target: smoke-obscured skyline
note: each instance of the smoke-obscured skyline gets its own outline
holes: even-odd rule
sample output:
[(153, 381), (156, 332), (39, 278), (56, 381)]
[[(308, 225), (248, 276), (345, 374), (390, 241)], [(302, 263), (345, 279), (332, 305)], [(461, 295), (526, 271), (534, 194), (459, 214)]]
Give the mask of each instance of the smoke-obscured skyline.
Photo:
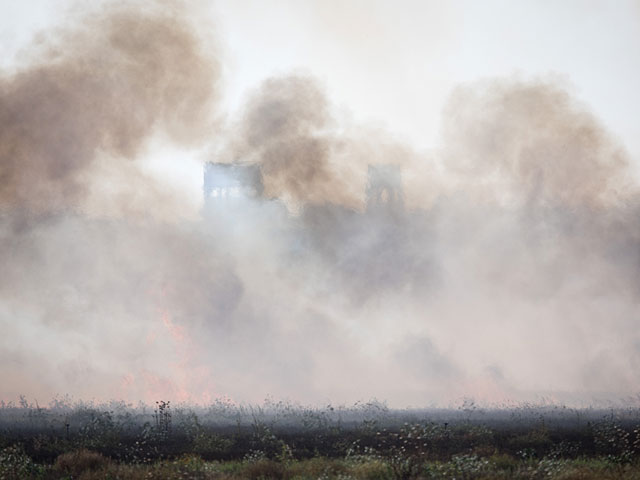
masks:
[[(80, 398), (206, 402), (221, 396), (252, 403), (268, 396), (306, 402), (348, 402), (376, 397), (396, 406), (446, 404), (466, 396), (486, 403), (546, 399), (579, 404), (637, 396), (639, 392), (640, 336), (637, 332), (640, 229), (636, 219), (640, 201), (634, 154), (559, 74), (483, 76), (450, 89), (443, 102), (433, 148), (426, 150), (388, 128), (345, 115), (322, 71), (295, 70), (257, 79), (241, 101), (228, 101), (227, 64), (233, 65), (233, 33), (226, 39), (204, 4), (195, 2), (104, 2), (89, 9), (80, 7), (21, 50), (20, 61), (0, 73), (0, 323), (5, 334), (0, 342), (0, 398), (72, 396)], [(198, 201), (166, 172), (203, 167), (206, 161), (257, 165), (265, 188), (261, 197), (228, 204)], [(400, 171), (402, 204), (372, 206), (366, 199), (371, 167), (384, 165)], [(340, 31), (340, 14), (311, 3), (320, 23), (326, 15)], [(355, 40), (349, 50), (367, 56), (374, 47)], [(156, 155), (165, 174), (153, 169)]]

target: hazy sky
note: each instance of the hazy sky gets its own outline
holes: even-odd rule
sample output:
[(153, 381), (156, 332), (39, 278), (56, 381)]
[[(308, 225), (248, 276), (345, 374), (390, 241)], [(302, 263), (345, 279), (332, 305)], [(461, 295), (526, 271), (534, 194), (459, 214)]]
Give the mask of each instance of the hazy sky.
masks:
[[(638, 177), (640, 162), (640, 4), (636, 1), (248, 1), (142, 1), (0, 0), (0, 265), (0, 327), (0, 398), (15, 399), (20, 394), (46, 400), (57, 394), (100, 399), (205, 401), (223, 394), (239, 401), (260, 401), (266, 394), (308, 402), (349, 402), (376, 396), (396, 406), (448, 403), (467, 395), (489, 403), (547, 398), (581, 404), (604, 398), (625, 398), (640, 392), (639, 276), (640, 244)], [(202, 176), (204, 160), (249, 161), (259, 165), (264, 179), (264, 201), (202, 214)], [(365, 200), (370, 164), (401, 167), (405, 211), (367, 211)]]
[[(382, 126), (421, 150), (437, 147), (442, 107), (452, 89), (461, 83), (502, 76), (542, 77), (553, 76), (566, 84), (624, 144), (637, 163), (640, 156), (640, 124), (637, 120), (640, 102), (640, 55), (635, 54), (640, 48), (640, 4), (637, 0), (597, 1), (592, 0), (538, 1), (417, 1), (354, 0), (350, 1), (238, 0), (202, 2), (214, 23), (224, 62), (223, 111), (232, 112), (241, 105), (248, 91), (270, 76), (303, 69), (322, 80), (332, 101), (358, 122)], [(5, 0), (0, 3), (0, 66), (9, 67), (19, 60), (21, 49), (31, 43), (35, 34), (56, 25), (76, 3), (71, 0), (30, 0), (24, 3)]]
[(633, 1), (486, 1), (406, 1), (400, 2), (378, 1), (323, 2), (293, 1), (242, 1), (217, 3), (213, 9), (217, 16), (229, 60), (228, 93), (231, 105), (237, 105), (244, 92), (262, 78), (297, 68), (307, 69), (320, 77), (327, 87), (332, 98), (361, 121), (381, 124), (421, 148), (435, 147), (443, 102), (455, 85), (488, 77), (517, 75), (528, 76), (558, 76), (573, 88), (578, 97), (589, 105), (606, 126), (615, 132), (637, 156), (640, 151), (640, 133), (635, 114), (640, 106), (640, 56), (634, 54), (640, 47), (640, 3)]

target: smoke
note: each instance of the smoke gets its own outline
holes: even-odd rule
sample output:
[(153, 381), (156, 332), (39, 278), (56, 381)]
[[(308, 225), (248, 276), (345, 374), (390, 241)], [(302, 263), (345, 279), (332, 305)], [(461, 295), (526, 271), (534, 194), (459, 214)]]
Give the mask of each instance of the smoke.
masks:
[[(241, 289), (226, 261), (192, 228), (180, 227), (179, 202), (146, 172), (142, 161), (152, 140), (160, 137), (166, 143), (193, 149), (212, 138), (220, 72), (216, 49), (191, 3), (150, 1), (131, 4), (109, 1), (90, 11), (78, 12), (69, 23), (35, 44), (18, 70), (0, 76), (0, 234), (3, 275), (0, 281), (1, 319), (6, 336), (3, 342), (3, 396), (14, 397), (20, 391), (47, 397), (67, 391), (86, 397), (118, 396), (149, 399), (153, 391), (187, 399), (185, 388), (195, 388), (184, 358), (188, 334), (180, 338), (163, 310), (174, 301), (184, 308), (172, 308), (172, 314), (189, 318), (224, 312)], [(197, 250), (212, 252), (200, 262), (190, 261)], [(181, 262), (189, 262), (188, 268), (180, 269)]]
[[(357, 208), (363, 204), (361, 189), (357, 189), (364, 178), (361, 173), (353, 170), (363, 166), (351, 162), (339, 163), (337, 154), (342, 147), (336, 134), (336, 123), (331, 114), (327, 99), (321, 87), (313, 77), (298, 74), (284, 77), (267, 79), (248, 101), (242, 118), (237, 127), (233, 158), (237, 160), (260, 163), (267, 198), (283, 198), (293, 210), (303, 205), (332, 203)], [(362, 178), (355, 186), (353, 177), (359, 173)]]
[(458, 174), (463, 184), (482, 185), (508, 196), (510, 202), (541, 207), (604, 207), (622, 202), (629, 193), (628, 159), (622, 147), (612, 139), (588, 110), (571, 97), (567, 90), (551, 81), (523, 81), (514, 79), (506, 81), (485, 81), (469, 87), (458, 87), (446, 105), (443, 126), (443, 138), (447, 168)]
[[(58, 32), (30, 57), (30, 64), (0, 79), (0, 155), (2, 162), (0, 173), (0, 209), (15, 212), (18, 208), (29, 214), (40, 215), (58, 211), (83, 209), (95, 183), (105, 182), (104, 173), (126, 171), (129, 191), (120, 194), (120, 199), (97, 199), (99, 214), (101, 202), (115, 202), (120, 209), (126, 209), (134, 190), (148, 188), (140, 171), (127, 164), (139, 155), (151, 133), (164, 132), (171, 141), (187, 145), (202, 141), (205, 135), (210, 135), (212, 107), (216, 99), (219, 67), (214, 53), (202, 43), (184, 9), (175, 4), (144, 2), (136, 6), (117, 3), (108, 4), (102, 10), (85, 15), (82, 21)], [(150, 195), (149, 204), (153, 204), (154, 196)]]
[[(265, 79), (222, 129), (216, 117), (221, 68), (216, 45), (188, 4), (147, 1), (133, 6), (110, 2), (54, 33), (33, 50), (26, 65), (0, 77), (0, 298), (0, 398), (14, 398), (21, 394), (45, 398), (67, 393), (85, 398), (160, 399), (206, 402), (218, 396), (256, 402), (269, 395), (309, 402), (386, 398), (395, 406), (447, 403), (466, 395), (482, 401), (530, 400), (543, 395), (574, 403), (637, 393), (640, 354), (637, 328), (639, 244), (638, 197), (625, 150), (566, 86), (552, 79), (498, 79), (458, 87), (443, 112), (440, 147), (425, 155), (382, 131), (351, 124), (340, 118), (318, 79), (302, 73)], [(180, 198), (174, 198), (140, 166), (157, 137), (170, 145), (218, 152), (212, 160), (259, 166), (265, 189), (261, 198), (207, 198), (198, 219), (180, 212)], [(380, 179), (388, 190), (375, 192)]]

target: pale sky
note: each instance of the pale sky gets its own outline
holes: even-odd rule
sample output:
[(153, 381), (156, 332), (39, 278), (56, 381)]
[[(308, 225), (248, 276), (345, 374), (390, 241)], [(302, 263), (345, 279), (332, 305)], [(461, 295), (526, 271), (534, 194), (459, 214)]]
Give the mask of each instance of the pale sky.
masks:
[(435, 146), (442, 105), (454, 85), (483, 78), (516, 75), (561, 77), (637, 158), (640, 151), (640, 125), (636, 119), (640, 101), (640, 3), (630, 1), (464, 1), (446, 2), (424, 1), (325, 1), (321, 2), (295, 1), (248, 1), (220, 2), (214, 7), (229, 61), (228, 100), (230, 106), (238, 105), (245, 91), (267, 76), (303, 67), (323, 79), (334, 101), (351, 112), (357, 120), (383, 125), (421, 149)]

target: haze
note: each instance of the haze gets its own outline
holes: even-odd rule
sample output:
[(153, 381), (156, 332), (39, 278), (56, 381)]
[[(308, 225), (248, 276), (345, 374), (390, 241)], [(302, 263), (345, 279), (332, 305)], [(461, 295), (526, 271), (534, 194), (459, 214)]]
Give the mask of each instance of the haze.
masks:
[[(639, 394), (640, 337), (638, 333), (639, 195), (640, 127), (635, 119), (640, 106), (640, 5), (636, 2), (232, 2), (112, 1), (84, 3), (32, 1), (0, 4), (0, 326), (0, 399), (11, 400), (23, 395), (45, 401), (62, 394), (84, 399), (169, 400), (204, 403), (220, 396), (253, 403), (269, 396), (316, 404), (378, 398), (398, 407), (449, 404), (467, 396), (488, 403), (546, 399), (575, 404), (627, 400)], [(205, 163), (253, 165), (260, 173), (264, 189), (258, 197), (225, 207), (202, 194)], [(377, 171), (399, 173), (402, 203), (372, 205), (369, 193)]]

